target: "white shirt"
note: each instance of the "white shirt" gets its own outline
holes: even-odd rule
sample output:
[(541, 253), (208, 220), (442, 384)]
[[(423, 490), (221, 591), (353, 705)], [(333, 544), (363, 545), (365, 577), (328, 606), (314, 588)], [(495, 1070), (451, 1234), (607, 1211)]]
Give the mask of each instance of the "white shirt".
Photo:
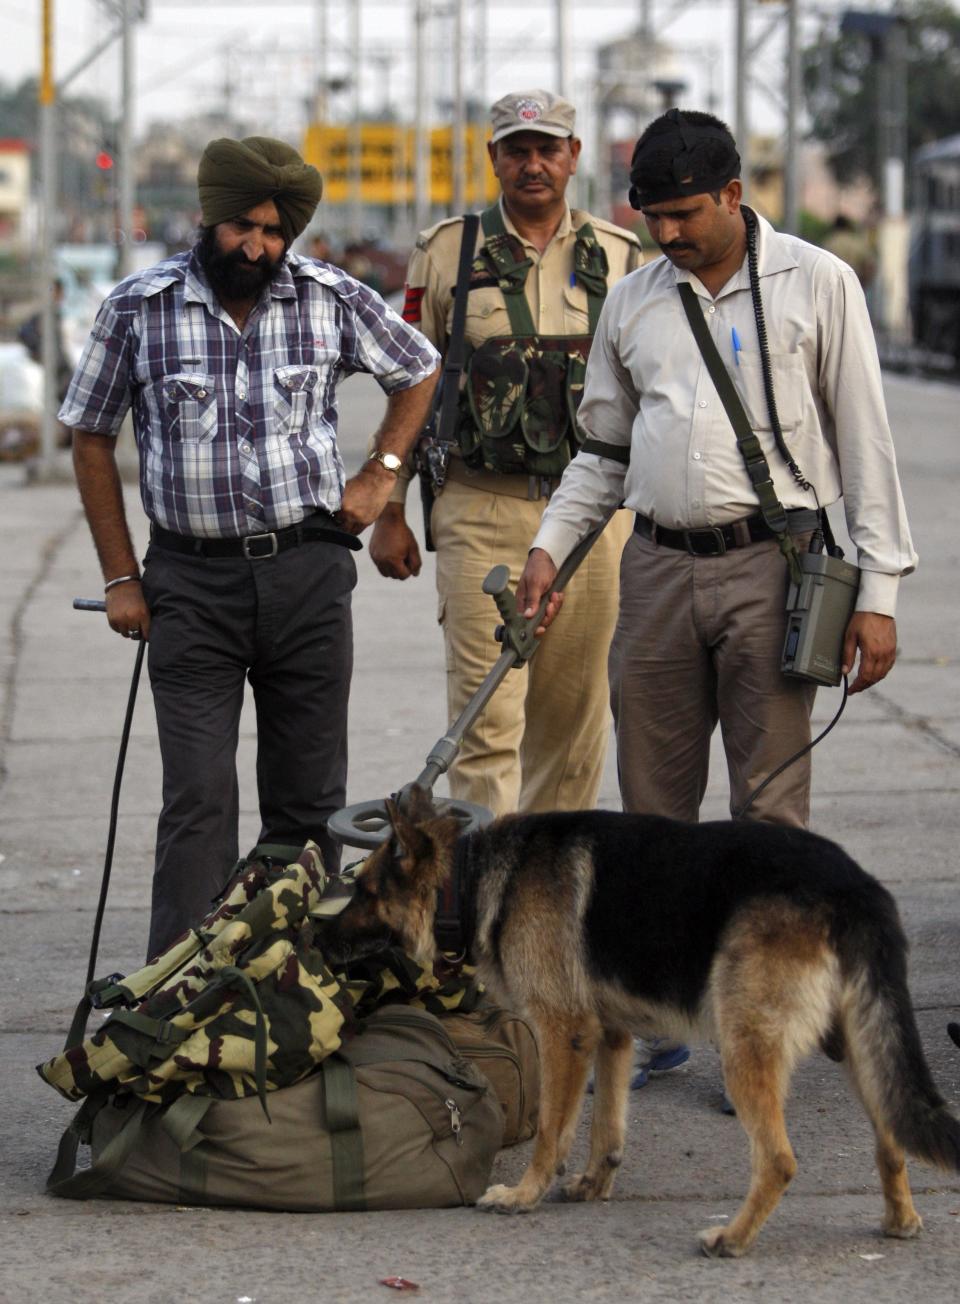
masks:
[(604, 442), (630, 446), (630, 465), (583, 452), (570, 464), (552, 498), (533, 546), (544, 548), (558, 565), (582, 536), (622, 503), (669, 529), (722, 524), (756, 512), (758, 507), (732, 428), (684, 313), (676, 283), (689, 280), (768, 460), (777, 494), (786, 508), (827, 506), (843, 495), (847, 526), (863, 571), (857, 609), (893, 615), (899, 578), (917, 565), (896, 469), (873, 332), (856, 273), (835, 257), (795, 237), (779, 234), (761, 217), (758, 235), (758, 265), (778, 415), (786, 444), (817, 495), (798, 486), (774, 442), (763, 386), (758, 339), (746, 261), (714, 299), (697, 278), (661, 257), (625, 277), (609, 292), (591, 351), (579, 420), (586, 433)]

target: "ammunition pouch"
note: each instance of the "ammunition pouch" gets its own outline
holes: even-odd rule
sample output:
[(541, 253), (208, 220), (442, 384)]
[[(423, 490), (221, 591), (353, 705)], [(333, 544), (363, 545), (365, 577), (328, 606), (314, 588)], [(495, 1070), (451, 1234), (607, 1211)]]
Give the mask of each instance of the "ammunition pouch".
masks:
[(568, 336), (505, 336), (488, 339), (471, 353), (465, 369), (465, 382), (459, 398), (458, 441), (466, 466), (501, 473), (559, 477), (585, 438), (577, 423), (577, 411), (582, 397), (586, 362), (592, 340), (590, 335)]

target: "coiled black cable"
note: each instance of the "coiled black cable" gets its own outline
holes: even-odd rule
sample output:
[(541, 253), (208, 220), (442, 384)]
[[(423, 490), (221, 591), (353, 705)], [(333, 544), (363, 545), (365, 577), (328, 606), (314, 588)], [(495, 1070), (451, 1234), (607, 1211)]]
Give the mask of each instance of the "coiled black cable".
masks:
[(748, 206), (741, 206), (746, 229), (748, 270), (751, 288), (751, 295), (757, 330), (763, 382), (767, 406), (775, 441), (797, 484), (806, 492), (813, 488), (791, 455), (783, 435), (776, 404), (767, 334), (761, 296), (758, 267), (757, 238), (758, 223), (755, 213)]

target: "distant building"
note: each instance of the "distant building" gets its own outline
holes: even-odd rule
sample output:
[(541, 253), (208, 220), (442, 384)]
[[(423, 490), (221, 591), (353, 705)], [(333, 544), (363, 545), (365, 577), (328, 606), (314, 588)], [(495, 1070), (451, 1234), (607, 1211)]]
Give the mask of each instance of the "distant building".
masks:
[(29, 205), (31, 164), (29, 145), (25, 140), (14, 138), (0, 138), (0, 250), (12, 250), (26, 243), (25, 223)]

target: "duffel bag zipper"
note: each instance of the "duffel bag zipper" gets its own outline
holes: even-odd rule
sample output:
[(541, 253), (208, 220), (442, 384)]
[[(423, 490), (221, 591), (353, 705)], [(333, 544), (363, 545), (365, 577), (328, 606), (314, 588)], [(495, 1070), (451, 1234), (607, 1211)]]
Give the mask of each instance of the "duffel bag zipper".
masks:
[(523, 1084), (523, 1076), (519, 1056), (508, 1047), (493, 1048), (486, 1045), (472, 1045), (465, 1043), (460, 1043), (458, 1047), (459, 1052), (468, 1060), (496, 1059), (505, 1058), (511, 1063), (515, 1070), (519, 1087), (520, 1103), (520, 1117), (523, 1117), (525, 1110), (525, 1096)]
[(450, 1114), (450, 1120), (451, 1128), (457, 1146), (463, 1146), (462, 1127), (462, 1118), (460, 1110), (456, 1102), (449, 1097), (445, 1099), (444, 1103)]

